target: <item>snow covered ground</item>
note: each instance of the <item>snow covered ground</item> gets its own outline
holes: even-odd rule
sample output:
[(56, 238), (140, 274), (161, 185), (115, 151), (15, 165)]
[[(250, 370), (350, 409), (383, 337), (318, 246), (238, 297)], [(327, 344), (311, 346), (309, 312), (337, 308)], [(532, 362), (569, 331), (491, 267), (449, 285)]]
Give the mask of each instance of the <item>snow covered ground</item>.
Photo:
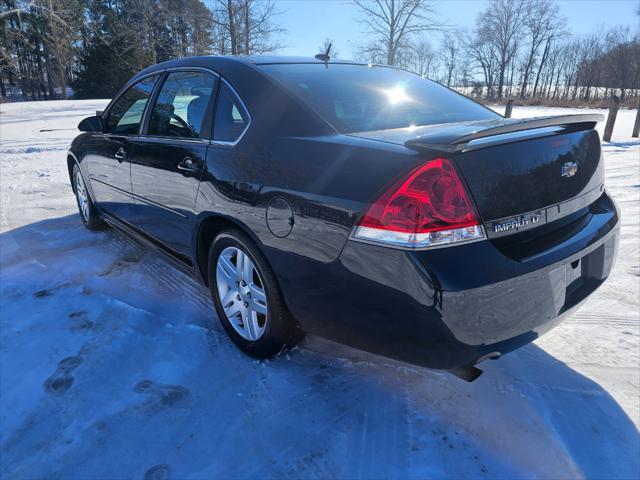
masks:
[[(612, 143), (605, 144), (607, 187), (622, 209), (622, 236), (617, 266), (610, 279), (575, 316), (536, 342), (495, 362), (484, 363), (485, 374), (472, 385), (443, 373), (405, 365), (311, 337), (288, 355), (271, 362), (255, 362), (234, 349), (218, 324), (206, 291), (158, 257), (112, 231), (93, 233), (83, 229), (68, 182), (64, 155), (80, 119), (104, 107), (106, 101), (58, 101), (0, 105), (0, 268), (0, 478), (209, 478), (320, 477), (365, 478), (427, 477), (534, 478), (639, 478), (640, 362), (639, 276), (640, 272), (640, 144), (630, 137), (635, 112), (620, 111)], [(562, 109), (515, 108), (514, 117), (562, 113)]]

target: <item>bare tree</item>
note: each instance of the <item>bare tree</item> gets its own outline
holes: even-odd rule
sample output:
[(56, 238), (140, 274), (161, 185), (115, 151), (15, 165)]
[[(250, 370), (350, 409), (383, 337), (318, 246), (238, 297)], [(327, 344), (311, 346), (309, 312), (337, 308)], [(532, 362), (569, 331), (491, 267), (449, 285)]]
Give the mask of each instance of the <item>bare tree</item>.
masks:
[(410, 47), (399, 52), (399, 57), (397, 61), (398, 66), (414, 72), (422, 76), (431, 78), (436, 75), (438, 68), (438, 56), (436, 51), (430, 42), (426, 38), (422, 37), (411, 44)]
[(354, 4), (358, 7), (362, 15), (359, 21), (373, 37), (372, 41), (361, 47), (360, 53), (371, 61), (397, 66), (401, 50), (410, 48), (412, 37), (416, 34), (431, 30), (440, 30), (444, 26), (435, 20), (435, 13), (432, 0), (353, 0)]
[(564, 69), (562, 73), (563, 77), (563, 89), (562, 98), (568, 100), (571, 88), (571, 86), (575, 83), (579, 64), (578, 59), (578, 53), (580, 49), (580, 41), (573, 38), (569, 41), (564, 43), (563, 48), (563, 56), (566, 60), (564, 65)]
[(522, 40), (525, 34), (524, 21), (526, 10), (526, 4), (524, 0), (489, 0), (486, 9), (478, 16), (476, 31), (478, 36), (482, 38), (482, 41), (491, 44), (497, 57), (497, 98), (502, 98), (508, 68), (517, 54)]
[(589, 35), (581, 39), (580, 58), (580, 66), (576, 80), (576, 89), (579, 89), (579, 98), (583, 100), (590, 100), (595, 87), (600, 83), (603, 65), (595, 61), (606, 52), (606, 33), (603, 26), (601, 26)]
[(640, 53), (637, 47), (638, 43), (630, 40), (629, 29), (622, 27), (611, 29), (608, 35), (610, 49), (599, 61), (605, 63), (605, 77), (606, 85), (615, 87), (620, 90), (620, 96), (621, 100), (625, 99), (627, 89), (632, 87), (632, 72), (639, 62), (637, 54)]
[(275, 37), (284, 32), (283, 28), (275, 22), (275, 18), (281, 13), (276, 10), (274, 1), (268, 0), (263, 1), (251, 0), (215, 0), (214, 7), (214, 21), (228, 41), (229, 53), (233, 55), (245, 55), (271, 53), (282, 47)]
[(46, 7), (44, 10), (49, 27), (50, 34), (47, 40), (51, 46), (54, 54), (53, 56), (57, 73), (59, 86), (63, 100), (67, 98), (66, 86), (67, 82), (66, 75), (66, 68), (72, 61), (71, 45), (74, 33), (70, 26), (54, 11), (54, 5), (53, 0), (46, 0)]
[(460, 34), (455, 32), (451, 33), (448, 33), (444, 35), (441, 42), (440, 53), (444, 69), (444, 80), (447, 86), (450, 87), (455, 79), (454, 75), (460, 59), (462, 46), (460, 40)]
[(526, 10), (524, 21), (524, 27), (528, 40), (528, 50), (523, 67), (523, 76), (520, 94), (521, 99), (525, 97), (531, 73), (537, 58), (541, 46), (546, 43), (549, 37), (556, 36), (564, 27), (566, 21), (563, 17), (559, 15), (559, 7), (550, 0), (528, 0), (526, 4)]
[(490, 41), (486, 34), (483, 30), (478, 30), (472, 38), (467, 39), (466, 45), (469, 55), (472, 59), (480, 68), (484, 78), (484, 82), (487, 89), (487, 96), (490, 100), (494, 98), (494, 86), (497, 74), (498, 64), (498, 56), (497, 49), (494, 42)]

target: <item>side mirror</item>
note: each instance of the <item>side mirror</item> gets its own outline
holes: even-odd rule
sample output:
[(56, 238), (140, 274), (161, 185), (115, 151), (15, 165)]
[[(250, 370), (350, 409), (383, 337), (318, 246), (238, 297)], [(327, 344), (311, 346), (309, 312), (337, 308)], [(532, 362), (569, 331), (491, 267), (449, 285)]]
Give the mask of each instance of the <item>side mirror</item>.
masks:
[(102, 120), (100, 116), (92, 116), (84, 119), (79, 123), (78, 128), (80, 131), (87, 132), (103, 132), (103, 125)]

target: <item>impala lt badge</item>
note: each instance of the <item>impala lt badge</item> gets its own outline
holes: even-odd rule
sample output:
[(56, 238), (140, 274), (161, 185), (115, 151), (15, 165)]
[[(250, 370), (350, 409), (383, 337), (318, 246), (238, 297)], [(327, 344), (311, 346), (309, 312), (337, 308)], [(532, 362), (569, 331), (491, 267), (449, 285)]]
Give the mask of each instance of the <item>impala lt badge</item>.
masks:
[(577, 163), (573, 162), (567, 162), (562, 165), (562, 169), (561, 176), (566, 177), (571, 177), (575, 175), (577, 173), (578, 167)]
[(515, 229), (516, 230), (535, 224), (539, 222), (541, 217), (541, 212), (537, 212), (533, 213), (516, 217), (500, 223), (493, 224), (493, 228), (495, 233), (500, 233)]

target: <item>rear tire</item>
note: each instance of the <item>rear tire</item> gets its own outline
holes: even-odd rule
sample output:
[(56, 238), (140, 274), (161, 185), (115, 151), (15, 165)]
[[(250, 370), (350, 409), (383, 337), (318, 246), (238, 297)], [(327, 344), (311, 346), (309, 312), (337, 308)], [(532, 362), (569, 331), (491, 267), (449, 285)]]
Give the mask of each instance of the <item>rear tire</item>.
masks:
[(277, 280), (267, 260), (252, 240), (246, 235), (238, 230), (227, 230), (220, 233), (213, 241), (209, 251), (208, 274), (210, 289), (218, 317), (223, 327), (235, 345), (246, 354), (256, 359), (266, 359), (275, 356), (286, 348), (294, 345), (304, 336), (287, 309)]
[(78, 164), (74, 164), (73, 169), (73, 186), (79, 210), (80, 216), (86, 228), (90, 230), (100, 230), (105, 227), (105, 223), (100, 217), (95, 206), (92, 201)]

